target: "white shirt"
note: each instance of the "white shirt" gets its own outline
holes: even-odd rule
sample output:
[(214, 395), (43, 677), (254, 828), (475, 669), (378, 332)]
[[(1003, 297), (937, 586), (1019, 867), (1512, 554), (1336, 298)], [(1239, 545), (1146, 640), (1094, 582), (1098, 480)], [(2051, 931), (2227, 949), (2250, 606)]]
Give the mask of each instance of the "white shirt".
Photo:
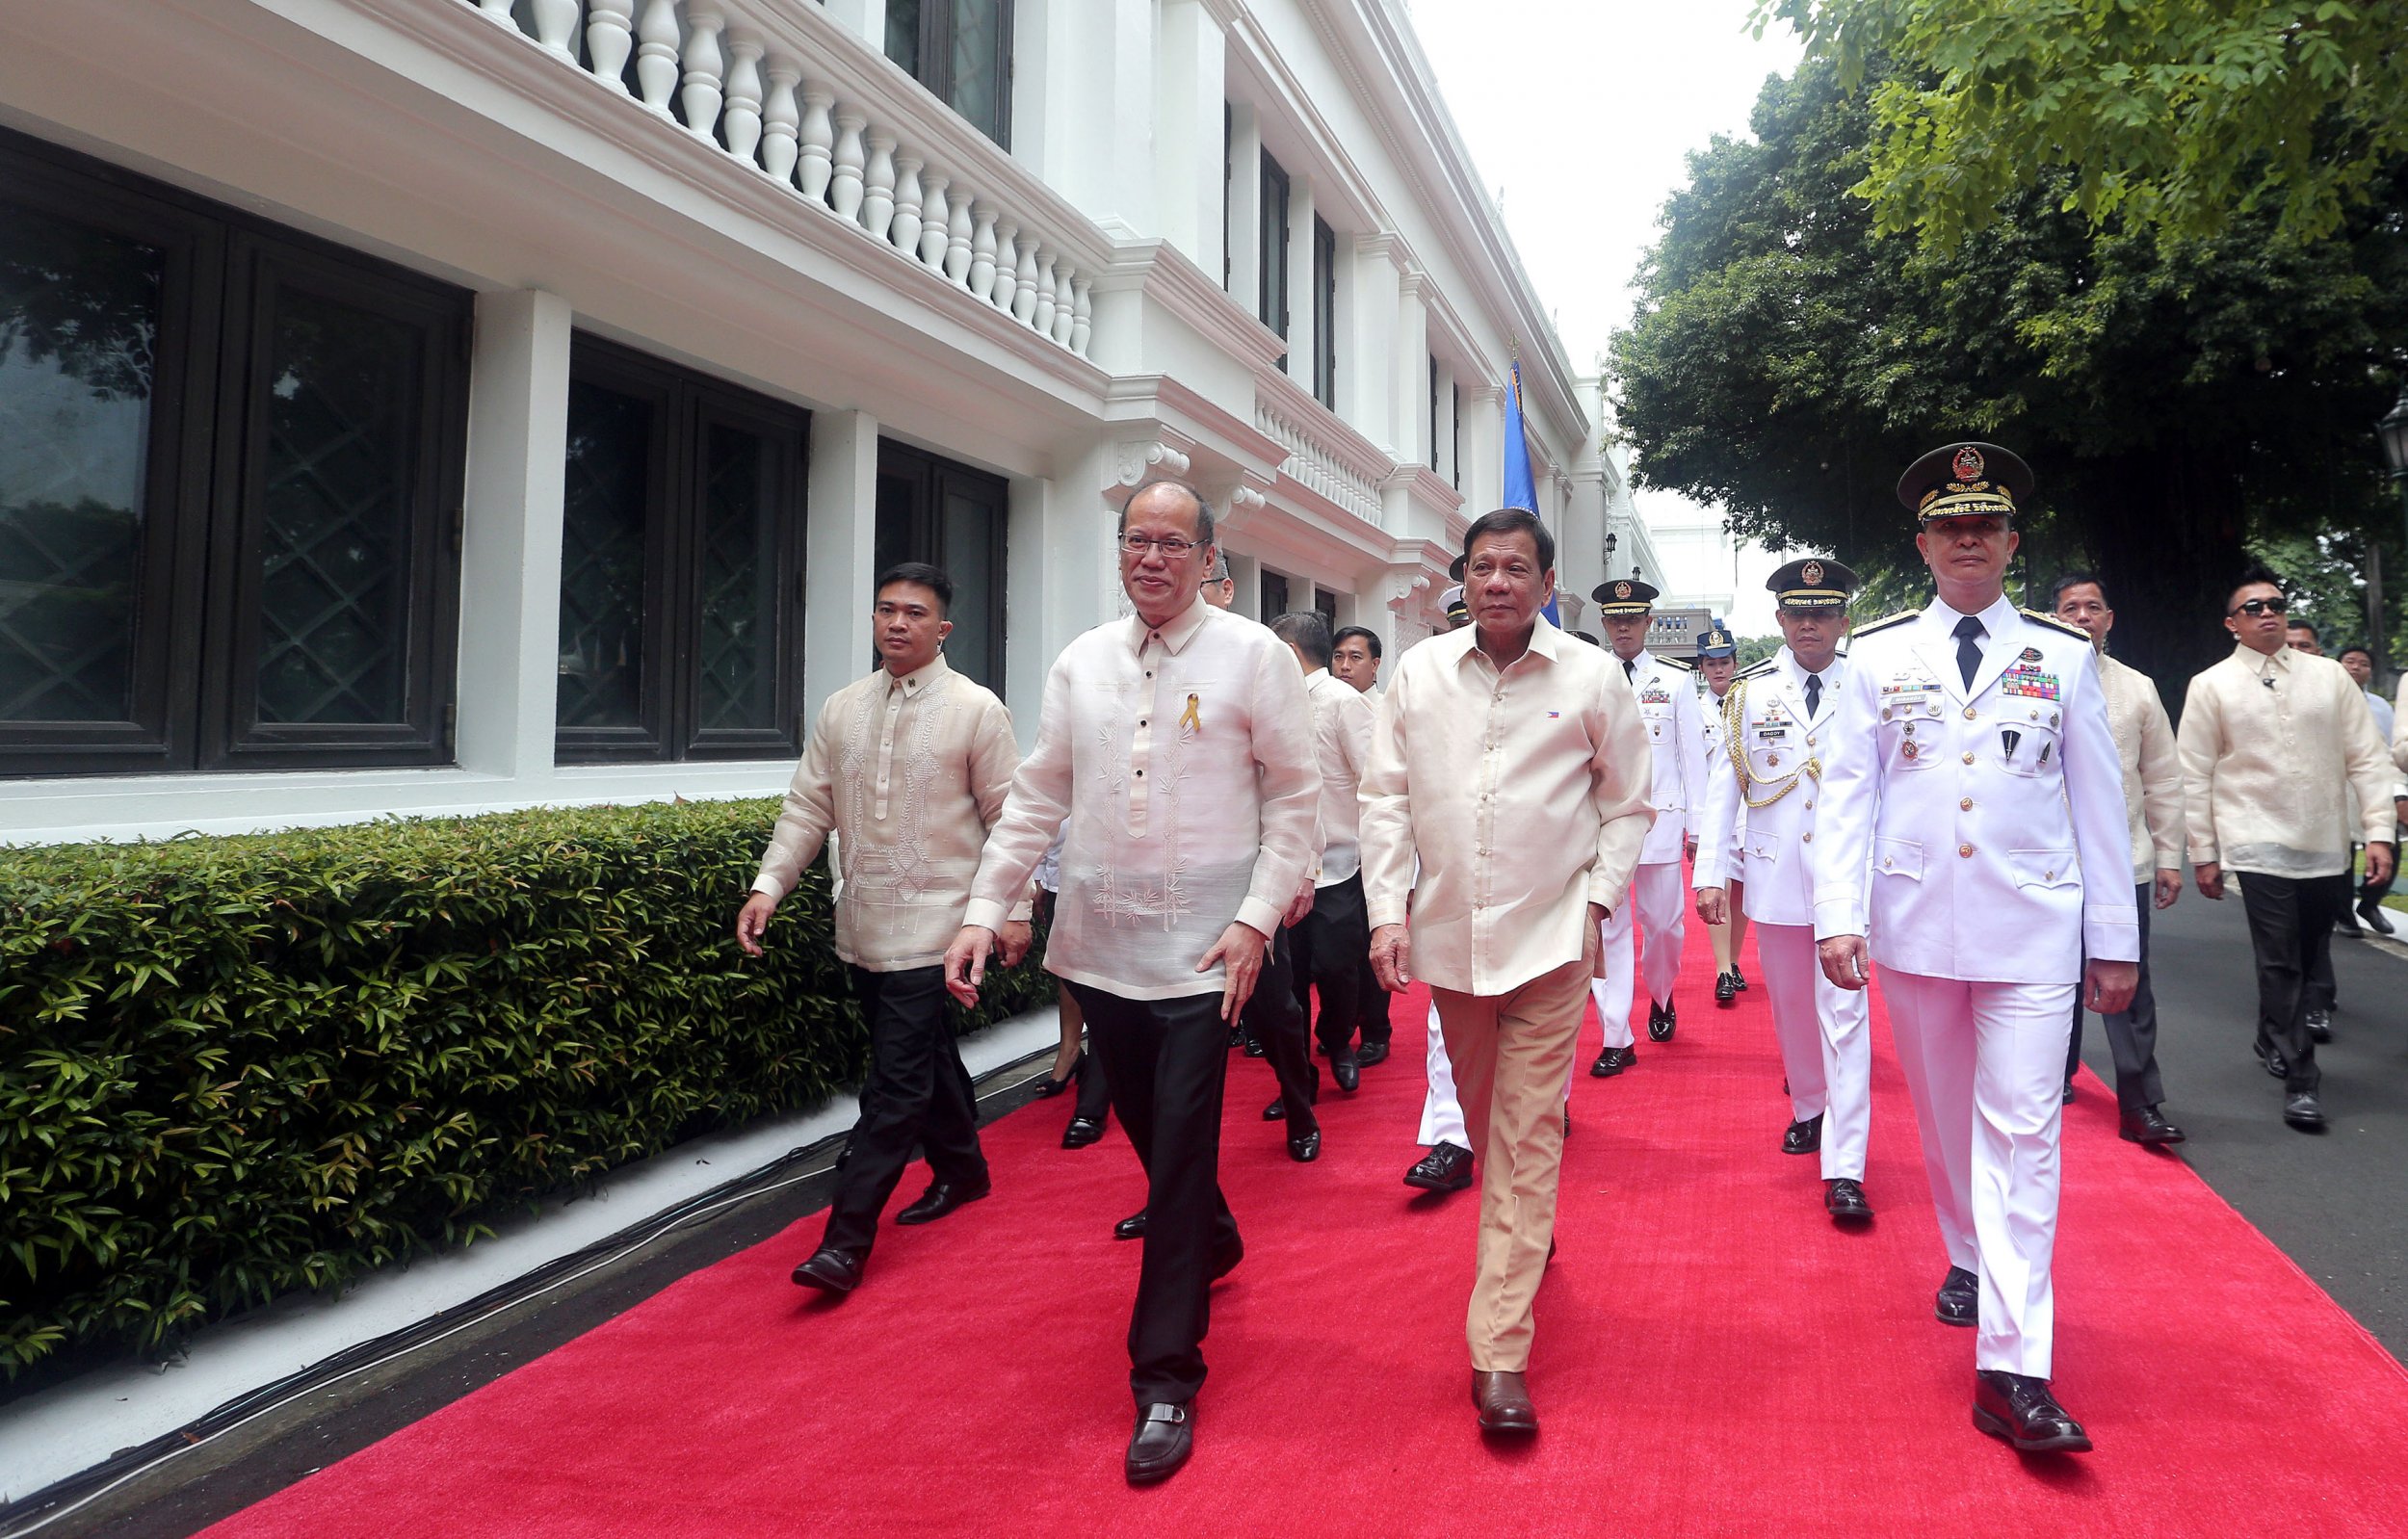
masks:
[(1980, 612), (1979, 661), (1968, 689), (1957, 662), (1959, 613), (1938, 599), (1918, 614), (1860, 628), (1849, 651), (1839, 714), (1824, 741), (1814, 849), (1816, 936), (1865, 935), (1877, 964), (1926, 977), (1972, 981), (2061, 984), (2079, 979), (2082, 958), (2135, 962), (2140, 956), (2121, 771), (2089, 636), (2056, 621), (2023, 613), (2002, 596)]
[(1105, 623), (1073, 639), (1048, 672), (1036, 739), (985, 846), (964, 922), (995, 929), (1066, 818), (1056, 913), (1047, 945), (1047, 968), (1060, 977), (1134, 1000), (1165, 999), (1222, 990), (1222, 969), (1195, 969), (1233, 920), (1270, 937), (1312, 869), (1320, 782), (1304, 684), (1292, 650), (1265, 627), (1205, 605), (1200, 596), (1159, 632), (1136, 615)]
[(1627, 664), (1609, 649), (1606, 655), (1614, 672), (1623, 673), (1633, 690), (1649, 737), (1654, 761), (1651, 800), (1657, 814), (1640, 853), (1640, 864), (1673, 863), (1682, 859), (1684, 841), (1696, 839), (1703, 815), (1707, 791), (1704, 723), (1692, 670), (1683, 665), (1644, 652)]
[(1584, 955), (1589, 902), (1614, 908), (1623, 901), (1651, 821), (1652, 760), (1644, 724), (1619, 661), (1540, 618), (1527, 652), (1501, 670), (1477, 646), (1477, 626), (1429, 639), (1401, 655), (1382, 700), (1362, 792), (1361, 831), (1367, 904), (1373, 926), (1406, 923), (1410, 907), (1410, 971), (1436, 987), (1484, 996), (1504, 993)]
[(1813, 678), (1819, 680), (1811, 711), (1807, 699), (1808, 673), (1786, 644), (1776, 654), (1733, 682), (1741, 722), (1738, 759), (1746, 763), (1748, 778), (1744, 786), (1728, 749), (1710, 765), (1710, 787), (1692, 881), (1700, 889), (1742, 881), (1744, 913), (1760, 923), (1807, 926), (1814, 919), (1813, 845), (1823, 743), (1839, 712), (1845, 660), (1836, 657)]
[(1322, 668), (1304, 675), (1312, 717), (1316, 755), (1322, 782), (1318, 813), (1322, 841), (1316, 888), (1334, 887), (1360, 872), (1358, 787), (1369, 758), (1374, 713), (1371, 699)]
[(2336, 661), (2282, 648), (2269, 655), (2237, 644), (2233, 653), (2191, 679), (2178, 737), (2191, 863), (2215, 862), (2232, 871), (2297, 879), (2343, 874), (2351, 867), (2350, 827), (2345, 818), (2346, 795), (2354, 787), (2366, 842), (2394, 840), (2393, 770), (2363, 691)]
[[(883, 668), (831, 694), (819, 712), (752, 888), (783, 900), (834, 831), (842, 874), (834, 918), (835, 949), (845, 961), (877, 973), (937, 965), (960, 925), (986, 831), (999, 815), (1019, 760), (1008, 712), (991, 691), (952, 670), (942, 656), (899, 680)], [(1015, 897), (1013, 918), (1026, 918), (1027, 906)]]
[(2153, 679), (2102, 653), (2098, 664), (2109, 719), (2121, 762), (2135, 886), (2152, 882), (2158, 869), (2181, 870), (2184, 860), (2182, 773), (2172, 726)]

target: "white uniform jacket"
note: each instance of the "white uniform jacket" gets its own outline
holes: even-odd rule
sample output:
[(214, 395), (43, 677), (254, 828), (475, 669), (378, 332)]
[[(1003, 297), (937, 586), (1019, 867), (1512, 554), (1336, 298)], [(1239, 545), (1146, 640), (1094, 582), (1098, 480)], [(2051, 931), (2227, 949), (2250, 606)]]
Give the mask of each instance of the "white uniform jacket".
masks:
[(1816, 937), (1868, 934), (1876, 963), (1916, 975), (1971, 981), (2062, 984), (2079, 978), (2081, 957), (2136, 962), (2139, 952), (2121, 768), (2088, 636), (2057, 622), (2018, 611), (2002, 596), (1978, 615), (1986, 630), (1971, 690), (1962, 683), (1953, 630), (1961, 616), (1944, 603), (1859, 629), (1850, 651), (1838, 718), (1824, 741), (1814, 858)]
[(1702, 822), (1707, 788), (1704, 727), (1693, 670), (1678, 663), (1642, 652), (1629, 675), (1654, 755), (1653, 802), (1657, 814), (1638, 857), (1641, 865), (1676, 862), (1682, 858), (1684, 841), (1696, 839)]
[(1743, 786), (1727, 748), (1710, 767), (1711, 783), (1692, 883), (1700, 888), (1742, 881), (1745, 914), (1760, 923), (1806, 926), (1815, 919), (1814, 827), (1821, 793), (1820, 763), (1839, 715), (1846, 659), (1837, 658), (1822, 671), (1816, 711), (1809, 714), (1804, 688), (1805, 672), (1787, 646), (1735, 679), (1726, 708), (1736, 699), (1741, 756), (1748, 766), (1749, 781)]

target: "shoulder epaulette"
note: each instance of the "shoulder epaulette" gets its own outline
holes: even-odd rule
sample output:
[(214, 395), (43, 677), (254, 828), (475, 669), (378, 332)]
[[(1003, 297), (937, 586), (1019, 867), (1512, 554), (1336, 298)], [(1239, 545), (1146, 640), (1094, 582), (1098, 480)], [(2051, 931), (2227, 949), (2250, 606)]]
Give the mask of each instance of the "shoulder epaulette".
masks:
[(1870, 622), (1852, 627), (1850, 634), (1852, 638), (1857, 639), (1884, 630), (1919, 617), (1922, 612), (1918, 609), (1898, 612)]
[(1683, 671), (1694, 671), (1694, 665), (1679, 658), (1660, 655), (1657, 660), (1659, 663)]
[(1767, 656), (1739, 672), (1736, 677), (1741, 679), (1759, 677), (1769, 673), (1774, 670), (1778, 659), (1773, 656)]
[(2055, 629), (2087, 642), (2091, 640), (2090, 634), (2080, 627), (2049, 613), (2024, 609), (2018, 611), (2029, 620)]

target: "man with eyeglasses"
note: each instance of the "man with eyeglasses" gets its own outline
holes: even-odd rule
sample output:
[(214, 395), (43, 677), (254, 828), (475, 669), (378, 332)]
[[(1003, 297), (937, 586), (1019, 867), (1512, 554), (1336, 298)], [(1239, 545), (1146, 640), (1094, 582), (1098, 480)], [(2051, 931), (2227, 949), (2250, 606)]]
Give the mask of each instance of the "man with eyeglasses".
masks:
[(1832, 729), (1823, 734), (1822, 789), (1814, 831), (1815, 927), (1824, 976), (1844, 989), (1865, 989), (1877, 959), (1898, 1056), (1914, 1103), (1949, 1267), (1934, 1303), (1942, 1323), (1976, 1326), (1973, 1422), (2023, 1452), (2089, 1450), (2091, 1439), (2053, 1395), (2054, 1252), (2059, 1195), (2062, 1073), (2076, 995), (2105, 1014), (2129, 1004), (2139, 954), (2120, 766), (2088, 634), (2010, 603), (2002, 580), (2020, 541), (2012, 521), (2032, 497), (2033, 476), (2018, 456), (1993, 445), (1966, 442), (1936, 449), (1907, 469), (1897, 493), (1921, 525), (1915, 541), (1937, 587), (1932, 604), (1857, 628)]
[(2284, 1119), (2294, 1129), (2313, 1133), (2326, 1126), (2309, 1015), (2308, 981), (2321, 955), (2328, 966), (2334, 909), (2347, 898), (2332, 879), (2351, 864), (2345, 798), (2355, 789), (2369, 880), (2393, 872), (2396, 839), (2391, 803), (2393, 765), (2361, 691), (2341, 665), (2286, 644), (2286, 599), (2272, 572), (2253, 567), (2235, 585), (2225, 606), (2224, 624), (2237, 642), (2232, 654), (2191, 679), (2177, 737), (2184, 778), (2189, 854), (2201, 897), (2221, 900), (2228, 873), (2238, 878), (2255, 954), (2260, 1007), (2255, 1050), (2269, 1074), (2284, 1080)]
[(1123, 1468), (1133, 1485), (1166, 1479), (1190, 1458), (1212, 1282), (1237, 1266), (1244, 1248), (1217, 1179), (1226, 1061), (1225, 1032), (1255, 989), (1272, 934), (1311, 904), (1320, 776), (1303, 677), (1291, 650), (1262, 625), (1207, 605), (1199, 588), (1216, 553), (1214, 512), (1192, 484), (1166, 480), (1142, 485), (1125, 506), (1116, 538), (1121, 581), (1136, 612), (1075, 638), (1049, 671), (1035, 738), (986, 842), (962, 926), (945, 956), (946, 983), (958, 1000), (973, 1004), (1010, 901), (1023, 891), (1058, 827), (1067, 824), (1046, 966), (1070, 984), (1108, 1073), (1112, 1106), (1147, 1172), (1146, 1235), (1128, 1339), (1137, 1419)]

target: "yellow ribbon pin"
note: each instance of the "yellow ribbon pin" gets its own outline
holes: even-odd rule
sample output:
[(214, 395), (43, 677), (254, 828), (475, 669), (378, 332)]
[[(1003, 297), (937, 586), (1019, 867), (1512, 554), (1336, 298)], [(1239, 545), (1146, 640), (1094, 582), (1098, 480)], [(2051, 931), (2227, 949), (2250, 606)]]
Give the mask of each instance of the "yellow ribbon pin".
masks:
[(1194, 693), (1190, 693), (1187, 698), (1186, 709), (1179, 722), (1181, 728), (1200, 731), (1199, 697)]

